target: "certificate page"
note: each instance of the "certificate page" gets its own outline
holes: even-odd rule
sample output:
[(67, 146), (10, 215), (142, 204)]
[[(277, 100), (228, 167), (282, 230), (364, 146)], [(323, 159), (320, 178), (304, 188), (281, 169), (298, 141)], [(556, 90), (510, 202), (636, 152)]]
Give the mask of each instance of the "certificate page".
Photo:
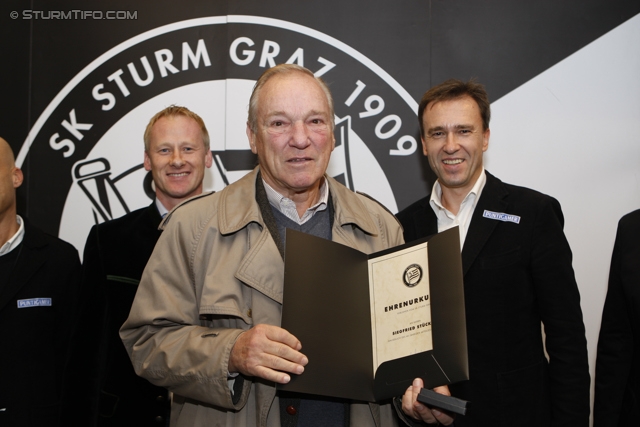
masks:
[(369, 260), (369, 278), (372, 322), (373, 364), (374, 375), (381, 363), (433, 349), (432, 339), (430, 293), (428, 263), (428, 242)]

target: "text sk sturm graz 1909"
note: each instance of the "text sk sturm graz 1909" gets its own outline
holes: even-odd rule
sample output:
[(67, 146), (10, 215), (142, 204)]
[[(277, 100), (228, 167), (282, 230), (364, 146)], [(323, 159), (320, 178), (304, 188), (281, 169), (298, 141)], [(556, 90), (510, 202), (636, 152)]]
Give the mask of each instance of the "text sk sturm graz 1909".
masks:
[(369, 194), (395, 212), (420, 197), (422, 172), (416, 151), (420, 146), (416, 118), (417, 103), (387, 72), (354, 49), (331, 36), (291, 22), (252, 16), (219, 16), (178, 22), (140, 34), (101, 54), (70, 81), (48, 106), (36, 122), (18, 155), (17, 162), (21, 166), (29, 157), (31, 203), (44, 205), (30, 208), (32, 219), (81, 249), (91, 226), (149, 204), (153, 194), (151, 178), (143, 168), (143, 132), (149, 117), (170, 104), (185, 105), (203, 117), (210, 133), (214, 164), (205, 177), (205, 190), (219, 190), (252, 169), (257, 160), (250, 151), (245, 131), (249, 95), (257, 77), (268, 67), (285, 62), (303, 65), (328, 82), (334, 97), (336, 120), (336, 148), (327, 172), (351, 188)]

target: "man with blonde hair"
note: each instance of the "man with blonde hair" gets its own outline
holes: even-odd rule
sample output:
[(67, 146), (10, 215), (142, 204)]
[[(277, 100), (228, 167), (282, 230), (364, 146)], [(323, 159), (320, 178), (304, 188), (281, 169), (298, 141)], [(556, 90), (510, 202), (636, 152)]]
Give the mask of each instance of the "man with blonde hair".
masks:
[[(152, 174), (155, 190), (155, 200), (148, 206), (92, 228), (85, 245), (83, 275), (83, 286), (86, 297), (81, 338), (83, 342), (76, 352), (77, 359), (89, 364), (86, 369), (77, 369), (91, 381), (88, 394), (79, 397), (86, 405), (70, 405), (67, 416), (81, 418), (75, 424), (106, 426), (153, 426), (164, 425), (168, 422), (169, 408), (168, 392), (163, 388), (154, 386), (135, 374), (117, 331), (127, 317), (145, 266), (161, 233), (158, 227), (162, 217), (183, 201), (202, 192), (205, 169), (210, 167), (212, 163), (208, 132), (202, 119), (188, 108), (173, 105), (153, 115), (144, 132), (144, 168)], [(72, 393), (86, 393), (81, 379)]]

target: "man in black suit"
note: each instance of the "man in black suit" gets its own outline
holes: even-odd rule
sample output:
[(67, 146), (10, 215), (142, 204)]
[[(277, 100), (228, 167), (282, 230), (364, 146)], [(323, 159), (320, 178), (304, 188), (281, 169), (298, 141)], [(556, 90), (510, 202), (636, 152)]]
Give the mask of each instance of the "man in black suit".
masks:
[(640, 209), (623, 216), (619, 223), (611, 262), (608, 291), (604, 307), (598, 344), (595, 383), (594, 427), (634, 425), (640, 418)]
[[(589, 376), (585, 333), (580, 305), (580, 298), (572, 267), (572, 253), (563, 232), (563, 215), (557, 200), (533, 190), (506, 184), (483, 169), (483, 154), (489, 146), (490, 103), (483, 86), (474, 82), (449, 80), (428, 90), (420, 103), (419, 116), (423, 151), (438, 179), (430, 195), (398, 213), (407, 242), (456, 226), (460, 229), (464, 280), (470, 380), (450, 386), (451, 395), (473, 402), (468, 415), (456, 418), (455, 426), (589, 426)], [(408, 391), (404, 400), (405, 412), (415, 411), (414, 418), (420, 418), (414, 392)], [(544, 324), (544, 341), (540, 323)]]
[(19, 216), (16, 211), (16, 189), (22, 184), (23, 176), (21, 170), (15, 166), (13, 153), (7, 142), (0, 137), (0, 333), (2, 344), (0, 348), (0, 425), (4, 427), (55, 427), (59, 426), (64, 373), (67, 366), (73, 328), (77, 320), (77, 299), (80, 281), (80, 262), (77, 251), (73, 246), (41, 231)]
[(66, 416), (67, 421), (86, 426), (167, 426), (170, 404), (167, 391), (136, 375), (118, 333), (120, 327), (127, 318), (144, 268), (160, 235), (158, 227), (163, 216), (181, 202), (202, 192), (204, 172), (212, 163), (208, 132), (202, 118), (185, 107), (171, 106), (156, 114), (150, 121), (144, 133), (144, 166), (153, 176), (156, 200), (147, 207), (134, 211), (119, 218), (93, 227), (86, 242), (83, 263), (83, 286), (86, 301), (82, 324), (81, 343), (74, 355), (79, 363), (89, 363), (87, 367), (78, 372), (93, 383), (87, 385), (83, 378), (76, 378)]

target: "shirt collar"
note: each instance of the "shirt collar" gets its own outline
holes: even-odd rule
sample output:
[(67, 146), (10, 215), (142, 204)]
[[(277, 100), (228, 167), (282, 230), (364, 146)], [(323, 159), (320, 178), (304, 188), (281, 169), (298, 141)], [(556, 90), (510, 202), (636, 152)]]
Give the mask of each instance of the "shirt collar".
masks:
[(16, 214), (16, 220), (19, 225), (19, 229), (5, 244), (0, 247), (0, 256), (6, 255), (18, 246), (23, 240), (25, 232), (24, 222), (20, 216)]
[(437, 181), (434, 185), (430, 200), (431, 207), (437, 218), (438, 233), (456, 226), (459, 226), (460, 246), (462, 250), (469, 229), (473, 214), (486, 182), (486, 175), (484, 169), (483, 170), (473, 187), (465, 197), (462, 202), (458, 211), (455, 215), (442, 205), (442, 188)]
[(269, 203), (288, 218), (299, 224), (302, 224), (309, 220), (314, 214), (327, 208), (329, 194), (327, 180), (323, 178), (323, 182), (320, 187), (320, 194), (319, 201), (308, 209), (303, 215), (302, 217), (299, 217), (294, 202), (290, 199), (283, 196), (274, 189), (263, 179), (262, 179)]
[(169, 212), (167, 208), (160, 202), (158, 198), (156, 198), (155, 201), (156, 207), (162, 219), (163, 218), (167, 215), (168, 211)]
[[(477, 201), (486, 183), (486, 175), (485, 170), (486, 169), (482, 168), (482, 172), (476, 181), (473, 187), (463, 200), (462, 205), (473, 195)], [(437, 179), (433, 186), (430, 199), (430, 203), (432, 207), (435, 206), (440, 209), (446, 210), (442, 203), (442, 189), (441, 185)]]

